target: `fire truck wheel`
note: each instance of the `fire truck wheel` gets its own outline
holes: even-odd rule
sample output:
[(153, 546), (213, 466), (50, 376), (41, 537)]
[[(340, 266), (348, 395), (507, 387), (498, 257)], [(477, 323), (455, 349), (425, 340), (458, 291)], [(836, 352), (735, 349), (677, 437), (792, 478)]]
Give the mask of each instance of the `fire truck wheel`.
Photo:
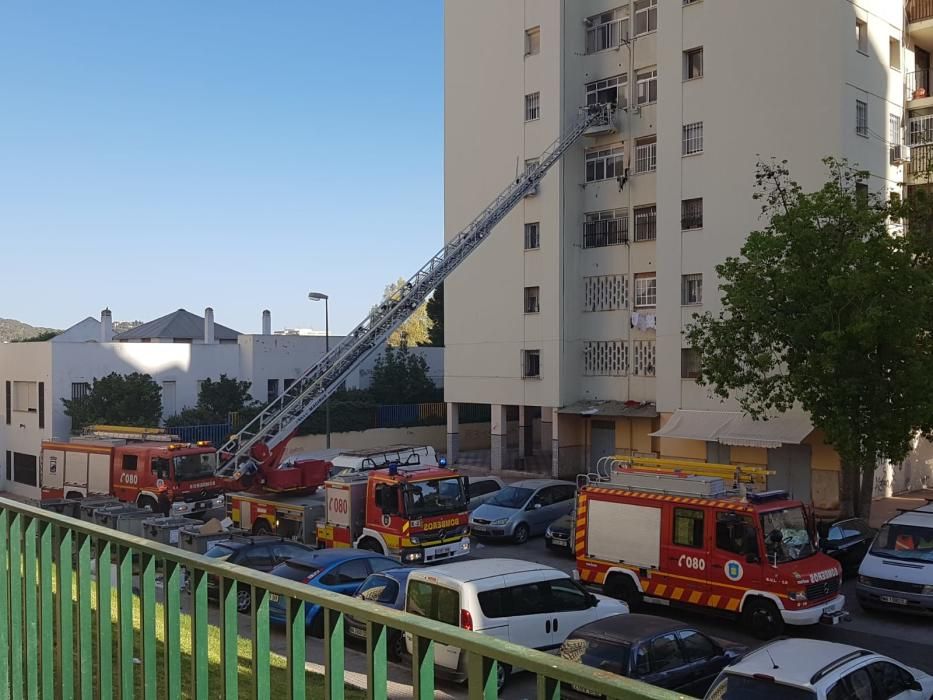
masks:
[(780, 635), (783, 630), (784, 624), (777, 606), (771, 601), (759, 598), (748, 601), (743, 610), (743, 619), (750, 632), (757, 638), (763, 640), (768, 640)]
[(515, 544), (524, 544), (528, 540), (529, 534), (529, 529), (526, 523), (521, 523), (516, 526), (513, 535), (513, 540)]
[(238, 589), (237, 594), (237, 610), (241, 613), (245, 613), (249, 612), (251, 604), (251, 595), (249, 590)]
[(252, 531), (254, 535), (260, 536), (273, 534), (272, 528), (266, 519), (260, 518), (254, 523)]
[(604, 586), (604, 593), (610, 597), (615, 598), (624, 602), (628, 605), (630, 612), (635, 612), (641, 603), (641, 595), (632, 580), (628, 576), (621, 574), (614, 574), (609, 577)]
[(509, 665), (501, 663), (497, 663), (497, 675), (496, 679), (497, 687), (497, 691), (501, 692), (508, 680), (511, 670)]
[(371, 537), (368, 537), (361, 540), (357, 546), (359, 549), (380, 554), (384, 554), (383, 548), (379, 542)]
[(389, 659), (396, 662), (400, 662), (402, 661), (407, 650), (404, 636), (401, 632), (390, 637), (390, 644), (387, 654), (388, 652)]
[(143, 508), (148, 508), (154, 515), (159, 513), (160, 509), (157, 502), (153, 498), (144, 496), (140, 498), (137, 503), (138, 507)]

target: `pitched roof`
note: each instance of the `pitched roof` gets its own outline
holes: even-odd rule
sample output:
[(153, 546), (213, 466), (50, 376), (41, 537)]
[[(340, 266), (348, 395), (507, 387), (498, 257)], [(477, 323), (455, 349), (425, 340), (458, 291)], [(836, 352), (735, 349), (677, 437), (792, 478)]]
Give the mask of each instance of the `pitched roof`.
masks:
[[(180, 338), (196, 340), (204, 340), (204, 318), (183, 309), (179, 309), (171, 313), (114, 336), (115, 341), (149, 338), (168, 339)], [(236, 340), (239, 332), (215, 322), (214, 327), (215, 340)]]

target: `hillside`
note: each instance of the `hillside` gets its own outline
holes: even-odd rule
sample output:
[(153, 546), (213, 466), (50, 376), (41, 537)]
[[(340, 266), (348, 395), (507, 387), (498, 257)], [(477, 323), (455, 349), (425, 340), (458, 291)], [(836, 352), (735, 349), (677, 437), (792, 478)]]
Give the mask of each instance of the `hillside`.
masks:
[(60, 332), (55, 329), (33, 326), (14, 319), (6, 319), (0, 318), (0, 342), (7, 342), (15, 340), (20, 340), (51, 332)]

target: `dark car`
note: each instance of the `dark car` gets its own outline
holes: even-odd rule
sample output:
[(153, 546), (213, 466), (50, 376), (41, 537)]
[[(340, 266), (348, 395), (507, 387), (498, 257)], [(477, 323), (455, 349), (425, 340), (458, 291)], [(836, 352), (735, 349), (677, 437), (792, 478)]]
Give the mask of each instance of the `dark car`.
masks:
[[(695, 697), (702, 697), (710, 685), (725, 666), (739, 659), (747, 651), (745, 647), (709, 636), (688, 625), (662, 617), (638, 614), (619, 614), (585, 625), (570, 634), (559, 651), (562, 657), (600, 670), (606, 671)], [(593, 693), (562, 684), (562, 699), (591, 700)]]
[(574, 528), (575, 518), (575, 513), (570, 513), (560, 517), (549, 525), (545, 532), (545, 543), (548, 548), (568, 555), (573, 557), (574, 551), (572, 533)]
[[(354, 597), (370, 601), (400, 611), (405, 607), (406, 585), (411, 568), (397, 568), (374, 573), (367, 578)], [(390, 628), (386, 630), (387, 636), (387, 655), (390, 660), (400, 661), (405, 650), (405, 639), (401, 630)], [(348, 615), (345, 618), (345, 630), (347, 635), (354, 639), (365, 640), (367, 636), (367, 627), (365, 622)]]
[(851, 518), (820, 527), (820, 549), (841, 563), (845, 574), (855, 574), (870, 547), (876, 533), (863, 518)]
[[(275, 567), (289, 559), (316, 551), (310, 546), (275, 536), (259, 535), (255, 536), (235, 536), (229, 539), (215, 542), (204, 555), (210, 558), (223, 560), (247, 568), (268, 573)], [(237, 607), (240, 612), (247, 612), (250, 608), (250, 591), (248, 587), (239, 586), (237, 592)], [(216, 576), (209, 576), (208, 581), (208, 596), (216, 600), (218, 593)]]

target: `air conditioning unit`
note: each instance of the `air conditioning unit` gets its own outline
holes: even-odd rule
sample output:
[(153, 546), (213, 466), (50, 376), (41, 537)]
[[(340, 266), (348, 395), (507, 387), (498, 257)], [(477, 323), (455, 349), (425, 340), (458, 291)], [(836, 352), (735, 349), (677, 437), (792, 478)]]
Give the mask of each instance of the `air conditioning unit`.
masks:
[(891, 146), (890, 153), (890, 159), (891, 163), (896, 165), (911, 162), (911, 154), (910, 147), (902, 144)]
[(539, 186), (540, 185), (536, 184), (526, 193), (525, 197), (533, 197), (537, 195), (539, 190)]

